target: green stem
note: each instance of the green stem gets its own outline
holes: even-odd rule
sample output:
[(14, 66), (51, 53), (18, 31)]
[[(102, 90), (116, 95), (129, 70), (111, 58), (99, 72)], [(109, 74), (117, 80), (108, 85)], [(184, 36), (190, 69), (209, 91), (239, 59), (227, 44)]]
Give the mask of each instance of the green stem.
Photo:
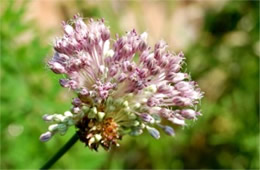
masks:
[(40, 168), (40, 170), (49, 169), (55, 162), (59, 160), (59, 158), (61, 158), (64, 154), (65, 153), (76, 143), (79, 138), (78, 137), (77, 133), (75, 133), (71, 138), (57, 153), (47, 162), (41, 167), (43, 168)]

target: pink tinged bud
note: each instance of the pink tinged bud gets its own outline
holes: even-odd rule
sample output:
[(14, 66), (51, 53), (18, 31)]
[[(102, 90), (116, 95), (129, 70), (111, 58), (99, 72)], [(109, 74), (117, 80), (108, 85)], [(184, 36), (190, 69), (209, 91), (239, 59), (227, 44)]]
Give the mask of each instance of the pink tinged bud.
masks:
[(185, 109), (181, 111), (181, 115), (185, 118), (190, 119), (195, 119), (197, 114), (196, 111), (195, 111), (191, 109)]
[(72, 80), (70, 80), (69, 83), (69, 87), (73, 90), (77, 89), (77, 87), (78, 85), (76, 81)]
[(180, 97), (181, 96), (177, 96), (172, 98), (174, 99), (172, 100), (174, 105), (181, 106), (188, 106), (192, 105), (192, 101), (188, 98)]
[(139, 116), (143, 119), (142, 120), (148, 123), (154, 123), (155, 121), (153, 117), (149, 114), (144, 113)]
[(131, 51), (132, 53), (132, 48), (129, 44), (125, 44), (127, 45), (124, 45), (122, 51), (122, 55), (126, 55), (126, 56), (130, 55)]
[(165, 85), (160, 85), (157, 90), (157, 93), (170, 94), (172, 90), (173, 90), (171, 86)]
[(90, 94), (88, 90), (84, 88), (84, 89), (81, 90), (80, 93), (81, 96), (89, 96), (89, 94)]
[(42, 134), (39, 139), (41, 140), (39, 141), (45, 142), (51, 139), (52, 135), (52, 133), (48, 131), (48, 132)]
[(64, 31), (66, 35), (71, 36), (74, 34), (74, 30), (72, 26), (67, 24), (65, 25), (64, 26)]
[(147, 45), (145, 41), (142, 40), (139, 44), (138, 48), (141, 52), (145, 50), (146, 48), (147, 50)]
[(76, 19), (75, 26), (76, 31), (79, 33), (83, 30), (86, 30), (87, 28), (86, 24), (83, 22), (82, 17), (81, 19), (80, 17)]
[(89, 33), (87, 37), (87, 41), (89, 45), (93, 45), (95, 40), (95, 35), (93, 33)]
[(57, 62), (52, 62), (51, 60), (48, 64), (50, 68), (54, 73), (58, 74), (62, 74), (66, 73), (66, 71), (65, 67), (61, 64)]
[[(171, 72), (175, 72), (176, 73), (180, 71), (181, 67), (182, 66), (178, 64), (174, 64), (170, 66), (169, 71)], [(169, 64), (170, 64), (170, 63), (169, 62)]]
[(156, 75), (160, 73), (160, 69), (162, 69), (158, 66), (153, 67), (150, 71), (151, 75)]
[(147, 57), (149, 56), (149, 50), (145, 50), (141, 53), (140, 58), (141, 63), (142, 62), (145, 62)]
[(102, 99), (106, 99), (108, 97), (108, 93), (109, 94), (107, 90), (101, 90), (99, 93), (99, 94)]
[(154, 48), (157, 49), (163, 49), (167, 47), (167, 45), (165, 41), (162, 40), (160, 41), (157, 43), (156, 43)]
[(110, 37), (110, 33), (109, 29), (108, 29), (104, 26), (101, 30), (101, 37), (103, 41), (105, 41), (109, 39)]
[(159, 65), (163, 68), (167, 66), (168, 64), (168, 60), (166, 58), (162, 58), (159, 62)]
[(181, 81), (182, 82), (178, 82), (175, 86), (177, 90), (182, 91), (187, 91), (193, 88), (191, 84), (189, 82)]
[(72, 80), (64, 79), (60, 79), (60, 81), (59, 81), (61, 86), (67, 88), (71, 88), (73, 90), (77, 89), (77, 85), (78, 85), (76, 81)]
[(150, 135), (156, 139), (159, 139), (160, 138), (160, 134), (158, 130), (152, 127), (146, 126), (146, 128), (150, 134)]
[(183, 126), (185, 125), (185, 120), (176, 118), (177, 117), (172, 117), (174, 118), (169, 118), (168, 120), (175, 124)]
[(154, 97), (152, 97), (148, 99), (147, 104), (149, 107), (153, 107), (158, 105), (159, 103), (160, 105), (160, 100)]
[(122, 82), (127, 78), (126, 75), (127, 74), (121, 73), (119, 77), (118, 76), (118, 81), (121, 83)]
[(162, 117), (167, 118), (171, 115), (170, 114), (171, 111), (167, 109), (163, 108), (161, 108), (159, 112), (159, 113)]
[(71, 111), (75, 114), (76, 114), (80, 113), (81, 109), (78, 107), (73, 107)]
[(178, 56), (182, 58), (184, 57), (184, 53), (182, 52), (183, 51), (179, 52)]
[(188, 78), (188, 74), (184, 73), (176, 73), (174, 78), (173, 78), (172, 82), (175, 83), (179, 82), (187, 78)]

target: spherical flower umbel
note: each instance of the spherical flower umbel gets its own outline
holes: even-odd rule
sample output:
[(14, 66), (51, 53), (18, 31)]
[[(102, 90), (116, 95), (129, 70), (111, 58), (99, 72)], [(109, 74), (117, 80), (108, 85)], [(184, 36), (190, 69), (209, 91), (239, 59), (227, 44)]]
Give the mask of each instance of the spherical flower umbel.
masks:
[(182, 66), (184, 62), (184, 54), (181, 52), (177, 54), (172, 53), (167, 50), (167, 44), (163, 41), (159, 41), (153, 48), (148, 46), (147, 41), (147, 33), (138, 34), (135, 30), (128, 32), (123, 37), (116, 36), (116, 40), (111, 39), (109, 28), (105, 26), (103, 19), (95, 21), (91, 18), (86, 25), (80, 16), (76, 15), (73, 20), (72, 26), (63, 22), (64, 36), (56, 39), (54, 44), (55, 54), (48, 63), (49, 68), (55, 73), (66, 75), (59, 82), (61, 86), (74, 91), (78, 96), (72, 100), (72, 108), (63, 114), (44, 115), (43, 118), (46, 122), (52, 122), (47, 131), (39, 137), (41, 141), (48, 141), (54, 134), (58, 133), (64, 135), (70, 126), (75, 126), (80, 140), (86, 144), (89, 148), (97, 150), (100, 145), (105, 149), (109, 149), (112, 145), (119, 146), (118, 142), (125, 134), (134, 135), (140, 135), (146, 130), (156, 139), (160, 138), (159, 128), (170, 136), (174, 136), (174, 130), (169, 123), (185, 126), (185, 119), (196, 119), (200, 112), (195, 109), (203, 95), (196, 82), (192, 81), (190, 77), (187, 73), (182, 72)]

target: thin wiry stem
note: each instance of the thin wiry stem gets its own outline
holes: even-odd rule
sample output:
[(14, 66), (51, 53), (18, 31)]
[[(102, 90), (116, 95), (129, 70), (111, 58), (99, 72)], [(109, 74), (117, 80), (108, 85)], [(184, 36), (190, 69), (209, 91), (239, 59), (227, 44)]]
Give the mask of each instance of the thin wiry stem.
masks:
[(65, 153), (76, 143), (79, 138), (76, 132), (71, 138), (57, 153), (47, 162), (40, 168), (41, 170), (48, 169), (57, 161), (61, 158), (64, 154)]

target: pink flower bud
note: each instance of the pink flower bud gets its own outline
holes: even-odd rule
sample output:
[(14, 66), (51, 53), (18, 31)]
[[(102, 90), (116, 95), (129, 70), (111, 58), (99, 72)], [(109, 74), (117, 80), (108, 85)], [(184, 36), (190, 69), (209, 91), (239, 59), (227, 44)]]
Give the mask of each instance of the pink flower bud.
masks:
[(69, 36), (73, 36), (74, 32), (74, 30), (72, 26), (67, 24), (64, 25), (64, 30), (65, 34)]
[(195, 111), (191, 109), (185, 109), (181, 111), (181, 115), (186, 118), (189, 119), (195, 119), (197, 114), (196, 111)]
[(103, 41), (105, 41), (109, 39), (110, 37), (110, 33), (109, 29), (107, 29), (104, 25), (101, 30), (101, 37)]
[(51, 60), (48, 64), (50, 68), (54, 73), (58, 74), (62, 74), (66, 73), (66, 70), (64, 66), (57, 62), (53, 62)]
[(157, 98), (153, 97), (152, 97), (148, 99), (147, 104), (149, 107), (158, 106), (156, 105), (160, 104), (160, 102)]

